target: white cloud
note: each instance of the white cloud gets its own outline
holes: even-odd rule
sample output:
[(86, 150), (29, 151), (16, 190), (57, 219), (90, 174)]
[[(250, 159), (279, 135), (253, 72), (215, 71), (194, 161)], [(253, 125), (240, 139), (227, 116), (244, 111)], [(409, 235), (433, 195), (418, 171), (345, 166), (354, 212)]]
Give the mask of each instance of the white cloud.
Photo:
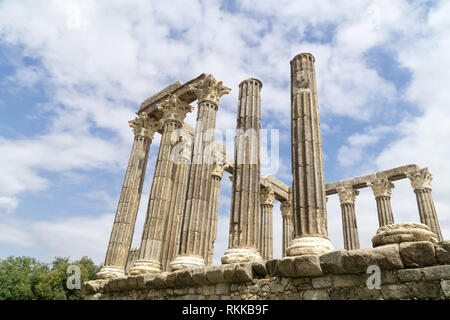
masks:
[[(393, 1), (341, 1), (338, 7), (333, 1), (303, 2), (243, 1), (237, 13), (223, 12), (217, 2), (180, 1), (174, 2), (111, 1), (107, 3), (84, 1), (49, 1), (46, 5), (32, 1), (5, 1), (0, 4), (0, 34), (3, 44), (23, 48), (22, 54), (39, 62), (36, 66), (24, 67), (19, 56), (12, 63), (16, 68), (10, 79), (31, 89), (39, 83), (44, 86), (49, 99), (44, 105), (27, 107), (27, 111), (39, 108), (46, 123), (45, 130), (22, 138), (0, 138), (0, 210), (11, 212), (23, 201), (20, 195), (27, 191), (42, 191), (53, 184), (41, 172), (55, 172), (67, 176), (74, 176), (74, 170), (125, 170), (133, 135), (127, 125), (141, 101), (175, 80), (187, 81), (203, 72), (210, 73), (233, 89), (230, 95), (223, 97), (218, 116), (217, 129), (235, 128), (238, 84), (249, 77), (259, 78), (264, 84), (262, 91), (263, 119), (273, 124), (279, 123), (281, 138), (289, 131), (289, 61), (296, 53), (310, 51), (315, 55), (321, 117), (339, 115), (369, 123), (363, 132), (350, 131), (346, 144), (339, 150), (339, 163), (346, 168), (381, 170), (413, 162), (426, 166), (435, 174), (433, 194), (439, 214), (450, 208), (450, 203), (446, 196), (449, 192), (450, 167), (447, 160), (450, 156), (446, 143), (450, 134), (448, 127), (450, 116), (446, 108), (449, 99), (447, 85), (450, 81), (449, 3), (441, 2), (427, 17), (424, 2)], [(364, 55), (370, 50), (379, 47), (387, 48), (399, 64), (411, 72), (412, 79), (404, 93), (394, 87), (394, 80), (385, 79), (374, 69), (366, 65)], [(66, 245), (77, 252), (84, 250), (86, 242), (79, 243), (77, 231), (67, 231), (70, 225), (54, 220), (35, 224), (35, 231), (50, 230), (47, 238), (40, 240), (48, 246), (61, 234)], [(421, 113), (389, 128), (379, 123), (380, 116), (403, 98), (415, 104)], [(373, 198), (365, 193), (359, 197), (357, 207), (361, 238), (368, 239), (375, 231)], [(339, 206), (329, 205), (330, 236), (339, 238)], [(277, 177), (286, 182), (290, 181), (289, 157), (282, 154)], [(101, 216), (92, 220), (92, 226), (105, 230), (112, 225), (112, 219)], [(401, 137), (387, 144), (382, 152), (373, 147), (392, 132)], [(228, 233), (219, 236), (216, 247), (219, 257), (227, 244)], [(138, 225), (143, 225), (147, 198), (143, 193)], [(3, 224), (3, 228), (20, 235), (16, 224)], [(441, 222), (446, 221), (444, 237), (450, 236), (447, 218), (441, 215)], [(141, 228), (136, 226), (134, 245), (139, 242)], [(227, 218), (221, 217), (218, 226), (226, 229)], [(148, 193), (150, 187), (151, 167), (144, 190)], [(157, 138), (150, 149), (154, 158), (158, 142)], [(195, 112), (188, 117), (189, 124), (195, 124)], [(70, 222), (86, 225), (75, 217)], [(228, 149), (228, 157), (232, 157), (234, 149)], [(62, 248), (53, 248), (54, 252), (62, 252)], [(313, 42), (312, 38), (321, 39), (321, 43)]]

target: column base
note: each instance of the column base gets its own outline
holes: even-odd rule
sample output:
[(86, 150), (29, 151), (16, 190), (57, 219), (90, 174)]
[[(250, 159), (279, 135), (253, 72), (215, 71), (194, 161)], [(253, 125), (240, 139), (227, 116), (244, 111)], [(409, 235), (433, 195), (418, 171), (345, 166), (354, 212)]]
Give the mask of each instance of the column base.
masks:
[(226, 250), (224, 256), (221, 258), (222, 264), (243, 263), (247, 262), (258, 261), (263, 261), (259, 251), (255, 249), (245, 248), (232, 248)]
[(183, 269), (192, 268), (205, 267), (205, 262), (203, 258), (199, 256), (177, 256), (169, 265), (171, 270), (174, 271)]
[(334, 249), (330, 240), (322, 237), (317, 237), (309, 236), (307, 237), (302, 237), (293, 239), (290, 243), (288, 248), (286, 248), (286, 256), (312, 255), (321, 255), (333, 251)]
[(126, 277), (124, 270), (124, 269), (118, 267), (110, 266), (105, 266), (100, 269), (100, 270), (96, 275), (97, 279), (113, 279), (122, 278)]
[(152, 273), (160, 273), (161, 271), (161, 264), (152, 261), (146, 260), (136, 260), (133, 265), (133, 266), (130, 270), (130, 274), (132, 275), (136, 275)]
[(377, 230), (377, 234), (372, 238), (373, 247), (389, 244), (405, 242), (428, 241), (433, 243), (437, 243), (437, 235), (433, 232), (430, 229), (427, 225), (420, 223), (400, 223), (387, 225), (381, 227)]

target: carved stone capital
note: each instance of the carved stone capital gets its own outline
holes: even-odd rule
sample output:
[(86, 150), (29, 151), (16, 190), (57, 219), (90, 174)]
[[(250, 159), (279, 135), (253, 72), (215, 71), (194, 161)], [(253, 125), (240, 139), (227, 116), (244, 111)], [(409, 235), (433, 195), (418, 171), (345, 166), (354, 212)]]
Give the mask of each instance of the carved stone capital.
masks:
[(223, 174), (226, 164), (226, 153), (225, 148), (223, 145), (222, 148), (218, 148), (213, 150), (212, 153), (212, 169), (211, 174), (212, 176), (222, 178)]
[(355, 198), (358, 194), (359, 196), (359, 191), (350, 186), (341, 186), (337, 188), (337, 191), (339, 198), (341, 204), (354, 204), (355, 202)]
[(431, 174), (428, 172), (428, 168), (424, 168), (419, 170), (410, 171), (406, 173), (407, 176), (410, 180), (412, 188), (416, 191), (417, 190), (431, 189), (431, 182), (433, 178)]
[(208, 74), (205, 79), (203, 79), (200, 83), (195, 86), (189, 86), (189, 90), (195, 93), (197, 97), (199, 103), (205, 101), (209, 101), (217, 105), (218, 105), (220, 97), (228, 93), (232, 90), (230, 88), (223, 86), (222, 81), (218, 81), (214, 78), (212, 74)]
[(392, 192), (392, 189), (395, 187), (393, 183), (388, 179), (384, 177), (381, 177), (376, 179), (371, 182), (368, 182), (367, 185), (371, 187), (373, 191), (375, 198), (382, 197), (390, 197)]
[(291, 203), (289, 200), (285, 200), (281, 202), (280, 207), (281, 213), (283, 217), (292, 217), (293, 213), (292, 212), (292, 208)]
[(148, 116), (146, 112), (142, 112), (141, 114), (137, 116), (134, 120), (129, 120), (129, 125), (133, 130), (135, 136), (141, 136), (149, 138), (149, 139), (153, 139), (154, 133), (158, 131), (162, 128), (162, 123), (154, 118)]
[(260, 189), (260, 204), (263, 205), (268, 205), (273, 206), (273, 205), (275, 198), (275, 194), (272, 188), (270, 187), (265, 187)]
[(163, 111), (163, 119), (164, 123), (169, 120), (176, 121), (182, 124), (188, 112), (192, 112), (194, 108), (186, 102), (179, 99), (176, 94), (169, 94), (169, 97), (157, 106), (158, 110)]

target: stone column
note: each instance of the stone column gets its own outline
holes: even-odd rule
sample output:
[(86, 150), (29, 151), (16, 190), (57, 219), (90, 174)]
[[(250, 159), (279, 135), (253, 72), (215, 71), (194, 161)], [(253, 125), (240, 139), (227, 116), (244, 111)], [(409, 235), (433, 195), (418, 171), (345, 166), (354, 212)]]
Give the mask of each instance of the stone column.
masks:
[(98, 279), (107, 279), (123, 277), (128, 255), (130, 249), (136, 221), (145, 174), (150, 146), (155, 132), (161, 129), (161, 123), (153, 118), (148, 117), (147, 113), (143, 113), (128, 123), (133, 129), (135, 137), (118, 205), (108, 247), (104, 265), (97, 275)]
[(380, 227), (391, 224), (394, 224), (394, 220), (390, 201), (391, 197), (392, 190), (394, 187), (393, 183), (385, 177), (379, 177), (373, 181), (367, 184), (372, 188), (376, 201), (378, 214), (379, 224)]
[(431, 187), (432, 175), (428, 172), (428, 168), (424, 168), (417, 171), (412, 171), (407, 173), (407, 177), (409, 178), (415, 193), (419, 211), (420, 219), (421, 223), (427, 225), (430, 229), (433, 232), (437, 235), (438, 241), (442, 241), (443, 239), (438, 218), (436, 212), (433, 199), (432, 200)]
[(344, 242), (344, 246), (346, 250), (350, 250), (359, 249), (360, 246), (359, 241), (359, 237), (357, 228), (357, 224), (355, 212), (355, 198), (359, 193), (359, 191), (350, 186), (343, 186), (337, 188), (337, 192), (339, 197), (342, 215), (342, 219)]
[(175, 257), (178, 252), (180, 241), (181, 226), (184, 207), (186, 202), (187, 182), (187, 178), (192, 151), (192, 138), (185, 130), (179, 140), (181, 148), (177, 158), (178, 159), (174, 159), (173, 170), (173, 177), (172, 188), (168, 210), (169, 216), (166, 222), (166, 228), (162, 264), (165, 271), (170, 270), (169, 265)]
[(324, 175), (318, 99), (314, 65), (315, 59), (310, 53), (303, 53), (294, 57), (291, 61), (291, 118), (292, 160), (294, 209), (293, 216), (295, 237), (291, 242), (286, 251), (287, 255), (292, 256), (307, 254), (322, 254), (334, 250), (328, 236), (328, 232)]
[(192, 159), (190, 171), (188, 177), (188, 187), (186, 204), (183, 217), (181, 239), (179, 251), (177, 256), (170, 265), (172, 270), (204, 266), (206, 258), (202, 249), (202, 244), (206, 235), (206, 228), (205, 223), (208, 216), (208, 192), (211, 186), (212, 156), (211, 152), (214, 146), (214, 134), (216, 122), (216, 115), (219, 104), (219, 100), (221, 96), (230, 92), (229, 88), (223, 86), (222, 82), (219, 82), (210, 74), (195, 87), (191, 87), (191, 91), (195, 93), (198, 99), (198, 105), (197, 122), (194, 135), (194, 141)]
[(217, 229), (219, 209), (220, 191), (220, 183), (223, 175), (225, 164), (225, 149), (222, 145), (223, 149), (219, 151), (216, 151), (214, 155), (213, 166), (211, 173), (211, 186), (209, 196), (209, 215), (207, 221), (207, 228), (206, 232), (204, 254), (206, 257), (206, 265), (211, 265), (213, 257), (214, 249), (214, 243), (216, 239), (217, 235)]
[(258, 249), (259, 243), (260, 177), (260, 122), (261, 98), (260, 93), (262, 86), (262, 81), (252, 78), (241, 82), (239, 86), (239, 90), (238, 113), (236, 131), (234, 159), (234, 165), (229, 236), (229, 246), (221, 260), (223, 264), (246, 262), (260, 260), (262, 259)]
[(263, 260), (269, 260), (273, 259), (273, 204), (275, 199), (275, 195), (271, 187), (266, 187), (261, 190), (260, 200), (261, 204), (260, 244), (260, 250)]
[(170, 199), (172, 190), (172, 176), (173, 162), (171, 153), (173, 145), (177, 142), (177, 130), (181, 128), (187, 113), (192, 111), (192, 107), (187, 103), (182, 101), (175, 95), (171, 95), (158, 107), (163, 113), (163, 126), (161, 140), (154, 174), (143, 232), (138, 260), (136, 260), (130, 271), (132, 275), (161, 272), (162, 268), (162, 252), (166, 232), (165, 228), (167, 219), (173, 216), (173, 212), (168, 212), (168, 203)]
[(286, 255), (286, 249), (291, 241), (292, 241), (293, 237), (294, 229), (293, 231), (292, 206), (290, 200), (286, 200), (281, 202), (280, 207), (283, 221), (282, 232), (283, 239), (282, 240), (282, 256), (285, 257)]

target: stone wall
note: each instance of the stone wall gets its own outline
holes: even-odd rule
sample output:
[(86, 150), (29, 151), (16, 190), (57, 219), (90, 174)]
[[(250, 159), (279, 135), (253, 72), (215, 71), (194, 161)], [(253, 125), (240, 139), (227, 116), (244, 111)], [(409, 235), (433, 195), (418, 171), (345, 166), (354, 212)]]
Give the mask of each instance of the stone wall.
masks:
[[(304, 300), (385, 299), (450, 299), (450, 241), (444, 241), (436, 244), (426, 241), (385, 245), (367, 249), (336, 251), (319, 256), (309, 255), (270, 260), (265, 263), (257, 262), (214, 266), (203, 268), (195, 268), (157, 274), (150, 274), (110, 280), (97, 280), (84, 283), (82, 289), (86, 299), (94, 300), (101, 299), (153, 299), (168, 300), (179, 299), (238, 300), (269, 299), (273, 300), (284, 299)], [(373, 275), (365, 272), (370, 265), (379, 266), (381, 273), (381, 282), (380, 289), (368, 289), (366, 280)]]

